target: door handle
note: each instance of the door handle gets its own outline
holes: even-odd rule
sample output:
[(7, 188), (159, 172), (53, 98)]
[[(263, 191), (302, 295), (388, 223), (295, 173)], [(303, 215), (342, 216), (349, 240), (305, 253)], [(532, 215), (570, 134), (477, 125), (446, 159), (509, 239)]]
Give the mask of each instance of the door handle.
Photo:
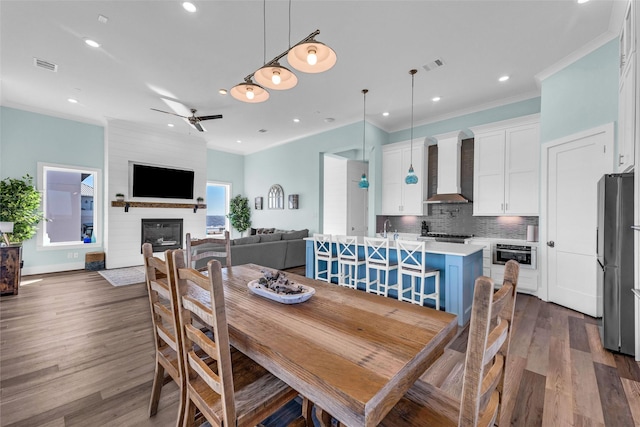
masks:
[(632, 225), (631, 227), (633, 230), (640, 231), (640, 225)]
[(547, 247), (548, 246), (553, 248), (555, 246), (555, 242), (553, 241), (548, 241), (547, 243)]

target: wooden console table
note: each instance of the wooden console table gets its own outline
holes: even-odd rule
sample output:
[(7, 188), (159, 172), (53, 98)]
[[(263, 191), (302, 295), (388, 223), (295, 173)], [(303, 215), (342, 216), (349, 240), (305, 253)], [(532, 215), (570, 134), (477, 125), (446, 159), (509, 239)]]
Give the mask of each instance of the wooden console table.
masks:
[(20, 266), (21, 260), (21, 254), (22, 246), (8, 246), (4, 247), (0, 247), (0, 295), (17, 295), (21, 279), (21, 270)]

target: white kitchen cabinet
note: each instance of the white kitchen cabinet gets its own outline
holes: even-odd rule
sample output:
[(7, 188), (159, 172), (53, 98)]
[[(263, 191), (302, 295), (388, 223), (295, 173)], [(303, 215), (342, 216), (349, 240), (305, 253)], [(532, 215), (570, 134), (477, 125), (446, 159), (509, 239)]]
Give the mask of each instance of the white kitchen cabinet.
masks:
[[(520, 267), (518, 277), (517, 292), (528, 293), (535, 293), (538, 288), (538, 270), (534, 270)], [(491, 276), (497, 288), (501, 287), (504, 279), (504, 275), (505, 265), (492, 265), (491, 270)]]
[(539, 128), (539, 114), (523, 117), (471, 128), (474, 134), (474, 177), (473, 214), (477, 216), (499, 216), (504, 215), (537, 216), (539, 212), (539, 155), (540, 151)]
[[(390, 144), (382, 146), (382, 215), (423, 215), (423, 202), (427, 193), (427, 176), (426, 172), (427, 156), (426, 141), (419, 142), (413, 141), (413, 157), (410, 141)], [(409, 185), (404, 182), (411, 162), (419, 182), (414, 185)]]
[(619, 83), (618, 137), (618, 155), (616, 164), (618, 172), (628, 172), (634, 168), (635, 160), (635, 148), (637, 113), (640, 108), (638, 104), (637, 91), (638, 72), (636, 55), (636, 40), (637, 36), (635, 12), (637, 5), (635, 1), (628, 1), (622, 28), (620, 32), (619, 43), (619, 70), (620, 74)]

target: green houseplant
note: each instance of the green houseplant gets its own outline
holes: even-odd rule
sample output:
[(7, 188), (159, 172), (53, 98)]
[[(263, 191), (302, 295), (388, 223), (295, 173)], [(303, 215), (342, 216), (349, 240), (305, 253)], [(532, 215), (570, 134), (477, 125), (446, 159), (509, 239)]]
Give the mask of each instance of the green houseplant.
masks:
[(248, 198), (238, 195), (231, 199), (228, 217), (233, 228), (242, 233), (251, 226), (250, 213)]
[(19, 179), (11, 178), (6, 178), (0, 182), (0, 221), (13, 222), (14, 226), (13, 232), (10, 236), (11, 243), (20, 243), (33, 237), (36, 233), (38, 224), (45, 219), (43, 212), (40, 211), (41, 195), (33, 185), (33, 178), (28, 174)]

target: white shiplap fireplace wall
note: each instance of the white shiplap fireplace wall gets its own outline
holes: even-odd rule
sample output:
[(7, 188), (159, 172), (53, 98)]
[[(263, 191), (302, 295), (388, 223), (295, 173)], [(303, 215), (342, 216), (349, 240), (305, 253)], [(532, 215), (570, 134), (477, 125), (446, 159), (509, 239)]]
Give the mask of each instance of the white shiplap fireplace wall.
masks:
[[(194, 213), (193, 209), (179, 208), (129, 208), (129, 213), (120, 207), (112, 207), (111, 202), (115, 200), (115, 193), (125, 193), (125, 200), (151, 202), (195, 203), (195, 197), (206, 197), (206, 176), (207, 154), (206, 141), (198, 135), (188, 135), (178, 132), (163, 133), (143, 127), (139, 125), (121, 121), (110, 121), (107, 127), (106, 144), (106, 165), (105, 240), (106, 264), (107, 269), (143, 265), (143, 259), (141, 253), (141, 219), (146, 218), (183, 218), (183, 241), (187, 232), (197, 236), (203, 235), (206, 225), (206, 209), (201, 209)], [(194, 200), (158, 199), (139, 198), (135, 199), (130, 197), (129, 162), (134, 162), (194, 170)]]

